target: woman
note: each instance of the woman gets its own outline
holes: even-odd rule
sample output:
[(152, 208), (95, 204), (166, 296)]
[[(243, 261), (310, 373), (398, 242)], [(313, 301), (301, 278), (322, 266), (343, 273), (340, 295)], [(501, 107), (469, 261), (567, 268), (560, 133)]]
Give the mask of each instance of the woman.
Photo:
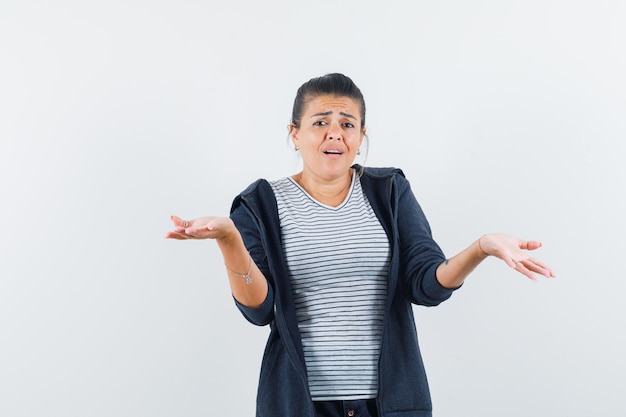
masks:
[(174, 229), (166, 237), (177, 239), (215, 239), (223, 255), (236, 304), (246, 318), (256, 325), (272, 325), (261, 370), (257, 400), (257, 417), (306, 416), (373, 416), (388, 417), (431, 416), (431, 403), (425, 372), (418, 345), (411, 303), (434, 306), (449, 298), (474, 268), (488, 256), (495, 256), (534, 281), (537, 273), (551, 278), (555, 275), (549, 267), (529, 256), (527, 250), (539, 249), (541, 242), (521, 240), (504, 234), (486, 234), (448, 260), (432, 237), (428, 223), (402, 172), (391, 168), (365, 168), (353, 164), (365, 137), (365, 104), (362, 94), (351, 79), (341, 74), (329, 74), (304, 83), (297, 92), (290, 127), (290, 138), (303, 160), (303, 170), (290, 177), (270, 182), (258, 179), (234, 200), (230, 217), (204, 217), (188, 221), (172, 215)]

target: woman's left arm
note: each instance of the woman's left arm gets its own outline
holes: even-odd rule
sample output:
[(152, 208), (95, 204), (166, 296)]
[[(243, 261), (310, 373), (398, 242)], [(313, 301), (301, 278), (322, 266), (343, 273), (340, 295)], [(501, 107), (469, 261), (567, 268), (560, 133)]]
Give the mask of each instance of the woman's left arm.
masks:
[(467, 276), (485, 259), (489, 256), (494, 256), (503, 260), (506, 264), (534, 281), (537, 279), (535, 274), (539, 274), (549, 278), (556, 277), (552, 269), (543, 263), (531, 257), (528, 252), (539, 248), (543, 245), (537, 241), (526, 241), (504, 234), (485, 234), (461, 252), (440, 264), (436, 272), (437, 279), (441, 285), (447, 288), (457, 288), (462, 285)]

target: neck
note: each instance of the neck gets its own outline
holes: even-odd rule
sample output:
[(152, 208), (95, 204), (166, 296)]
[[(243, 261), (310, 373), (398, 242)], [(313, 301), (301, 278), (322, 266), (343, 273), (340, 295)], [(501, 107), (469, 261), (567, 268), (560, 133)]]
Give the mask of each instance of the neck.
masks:
[(348, 195), (352, 181), (352, 168), (345, 175), (331, 180), (324, 180), (308, 174), (304, 171), (297, 174), (292, 177), (306, 192), (318, 201), (324, 204), (332, 207), (336, 207), (342, 203)]

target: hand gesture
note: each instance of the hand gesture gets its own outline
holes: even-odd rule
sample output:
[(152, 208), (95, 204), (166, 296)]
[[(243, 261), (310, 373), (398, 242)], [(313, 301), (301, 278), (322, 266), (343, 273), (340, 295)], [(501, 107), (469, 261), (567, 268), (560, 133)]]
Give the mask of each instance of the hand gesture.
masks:
[(196, 218), (188, 221), (176, 216), (170, 216), (171, 219), (174, 224), (174, 230), (167, 233), (166, 238), (182, 240), (193, 239), (215, 239), (219, 240), (227, 237), (237, 230), (234, 224), (230, 218), (226, 217), (209, 216)]
[(491, 255), (500, 258), (511, 267), (534, 281), (537, 280), (535, 273), (540, 274), (548, 278), (555, 277), (553, 270), (543, 263), (529, 255), (528, 251), (532, 251), (541, 247), (542, 243), (538, 241), (526, 241), (504, 234), (488, 234), (481, 237), (478, 241), (480, 249), (487, 255)]

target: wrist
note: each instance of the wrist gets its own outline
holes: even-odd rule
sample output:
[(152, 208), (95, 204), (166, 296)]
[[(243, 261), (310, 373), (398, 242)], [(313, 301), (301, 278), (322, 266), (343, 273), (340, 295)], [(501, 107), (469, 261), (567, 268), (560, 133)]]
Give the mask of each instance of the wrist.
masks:
[(240, 245), (243, 245), (243, 240), (238, 230), (230, 218), (229, 220), (230, 224), (229, 225), (220, 236), (216, 237), (215, 239), (217, 243), (220, 248), (227, 248)]
[(483, 259), (489, 256), (489, 254), (483, 249), (484, 247), (481, 241), (486, 235), (483, 235), (476, 241), (479, 255), (479, 257), (483, 258)]

